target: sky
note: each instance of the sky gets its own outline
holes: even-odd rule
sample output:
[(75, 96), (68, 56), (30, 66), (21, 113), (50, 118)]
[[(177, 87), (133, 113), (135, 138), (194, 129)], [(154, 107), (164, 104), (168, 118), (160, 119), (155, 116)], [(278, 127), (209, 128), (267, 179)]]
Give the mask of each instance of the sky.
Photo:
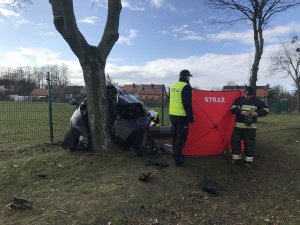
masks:
[[(204, 4), (202, 0), (122, 0), (123, 8), (121, 12), (119, 31), (120, 35), (107, 60), (106, 73), (116, 82), (120, 85), (127, 84), (164, 84), (168, 86), (177, 81), (179, 72), (183, 69), (188, 69), (193, 76), (190, 81), (192, 86), (205, 90), (220, 89), (225, 85), (230, 84), (244, 85), (248, 83), (250, 70), (254, 55), (254, 45), (251, 24), (245, 23), (237, 24), (233, 26), (211, 24), (210, 20), (221, 15)], [(12, 0), (0, 0), (0, 67), (41, 66), (49, 64), (66, 64), (70, 70), (70, 83), (74, 85), (84, 85), (83, 74), (78, 60), (68, 45), (54, 27), (51, 6), (48, 0), (32, 0), (32, 4), (26, 4), (23, 9), (15, 9), (6, 4)], [(292, 78), (288, 77), (284, 73), (276, 74), (270, 70), (270, 56), (279, 47), (281, 42), (290, 38), (292, 33), (300, 33), (300, 7), (278, 14), (273, 17), (264, 33), (265, 43), (264, 52), (260, 66), (257, 85), (280, 85), (288, 91), (294, 90)], [(74, 0), (75, 15), (79, 29), (90, 45), (98, 45), (101, 39), (107, 17), (107, 0)]]

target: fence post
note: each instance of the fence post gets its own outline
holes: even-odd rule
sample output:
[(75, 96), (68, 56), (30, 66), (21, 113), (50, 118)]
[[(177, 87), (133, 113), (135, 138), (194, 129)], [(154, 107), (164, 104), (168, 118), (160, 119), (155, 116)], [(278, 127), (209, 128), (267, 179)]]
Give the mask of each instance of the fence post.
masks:
[(164, 126), (164, 85), (162, 85), (162, 121), (161, 125)]
[(53, 143), (53, 129), (52, 112), (52, 102), (51, 85), (50, 74), (51, 73), (47, 72), (47, 76), (48, 90), (48, 120), (49, 128), (50, 136), (49, 134), (50, 142)]

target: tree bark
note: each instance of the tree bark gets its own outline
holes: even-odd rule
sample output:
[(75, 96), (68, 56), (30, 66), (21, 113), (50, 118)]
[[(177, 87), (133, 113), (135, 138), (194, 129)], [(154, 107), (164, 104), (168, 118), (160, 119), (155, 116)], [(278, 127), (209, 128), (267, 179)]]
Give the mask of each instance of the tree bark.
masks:
[(262, 29), (263, 24), (261, 14), (262, 13), (259, 9), (260, 7), (258, 2), (255, 2), (253, 11), (253, 16), (252, 20), (254, 37), (255, 50), (255, 54), (253, 63), (251, 71), (250, 84), (250, 86), (252, 86), (254, 90), (254, 94), (256, 97), (256, 83), (258, 79), (258, 74), (260, 61), (263, 53), (264, 40), (263, 39), (263, 27)]
[(109, 124), (109, 116), (105, 71), (106, 60), (115, 43), (119, 37), (118, 29), (121, 9), (122, 9), (121, 0), (108, 0), (108, 14), (105, 29), (100, 42), (98, 46), (93, 46), (89, 45), (79, 30), (77, 25), (73, 7), (73, 0), (49, 0), (52, 7), (55, 28), (67, 42), (71, 49), (78, 58), (82, 68), (87, 92), (88, 115), (91, 141), (93, 150), (98, 151), (103, 151), (111, 149), (110, 146), (111, 142)]
[(297, 92), (297, 112), (300, 113), (300, 83), (298, 82), (300, 82), (298, 79)]

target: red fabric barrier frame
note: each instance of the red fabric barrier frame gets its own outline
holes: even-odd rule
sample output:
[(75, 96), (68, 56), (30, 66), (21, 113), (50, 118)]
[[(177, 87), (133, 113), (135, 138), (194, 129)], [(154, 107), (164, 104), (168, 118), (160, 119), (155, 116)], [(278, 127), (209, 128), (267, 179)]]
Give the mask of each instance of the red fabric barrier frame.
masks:
[(238, 97), (244, 94), (242, 91), (211, 91), (193, 90), (193, 97), (192, 102), (195, 121), (190, 127), (189, 134), (184, 149), (183, 153), (185, 156), (202, 155), (215, 155), (223, 153), (226, 149), (230, 148), (230, 141), (235, 122), (235, 116), (230, 111), (233, 101)]

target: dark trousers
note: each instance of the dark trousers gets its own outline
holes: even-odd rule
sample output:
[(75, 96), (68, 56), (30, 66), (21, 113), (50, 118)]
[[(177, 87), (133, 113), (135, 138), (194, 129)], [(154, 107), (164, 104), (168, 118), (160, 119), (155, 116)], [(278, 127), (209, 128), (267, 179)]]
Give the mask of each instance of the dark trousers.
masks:
[(189, 124), (186, 122), (172, 122), (173, 130), (173, 155), (175, 160), (175, 164), (177, 165), (181, 165), (183, 162), (183, 156), (182, 151), (188, 135), (189, 128)]
[(232, 150), (232, 154), (236, 154), (237, 155), (242, 153), (241, 150), (241, 140), (245, 141), (244, 142), (244, 156), (249, 157), (254, 157), (254, 151), (256, 136), (256, 129), (247, 129), (237, 128), (235, 127), (233, 132), (231, 142)]

